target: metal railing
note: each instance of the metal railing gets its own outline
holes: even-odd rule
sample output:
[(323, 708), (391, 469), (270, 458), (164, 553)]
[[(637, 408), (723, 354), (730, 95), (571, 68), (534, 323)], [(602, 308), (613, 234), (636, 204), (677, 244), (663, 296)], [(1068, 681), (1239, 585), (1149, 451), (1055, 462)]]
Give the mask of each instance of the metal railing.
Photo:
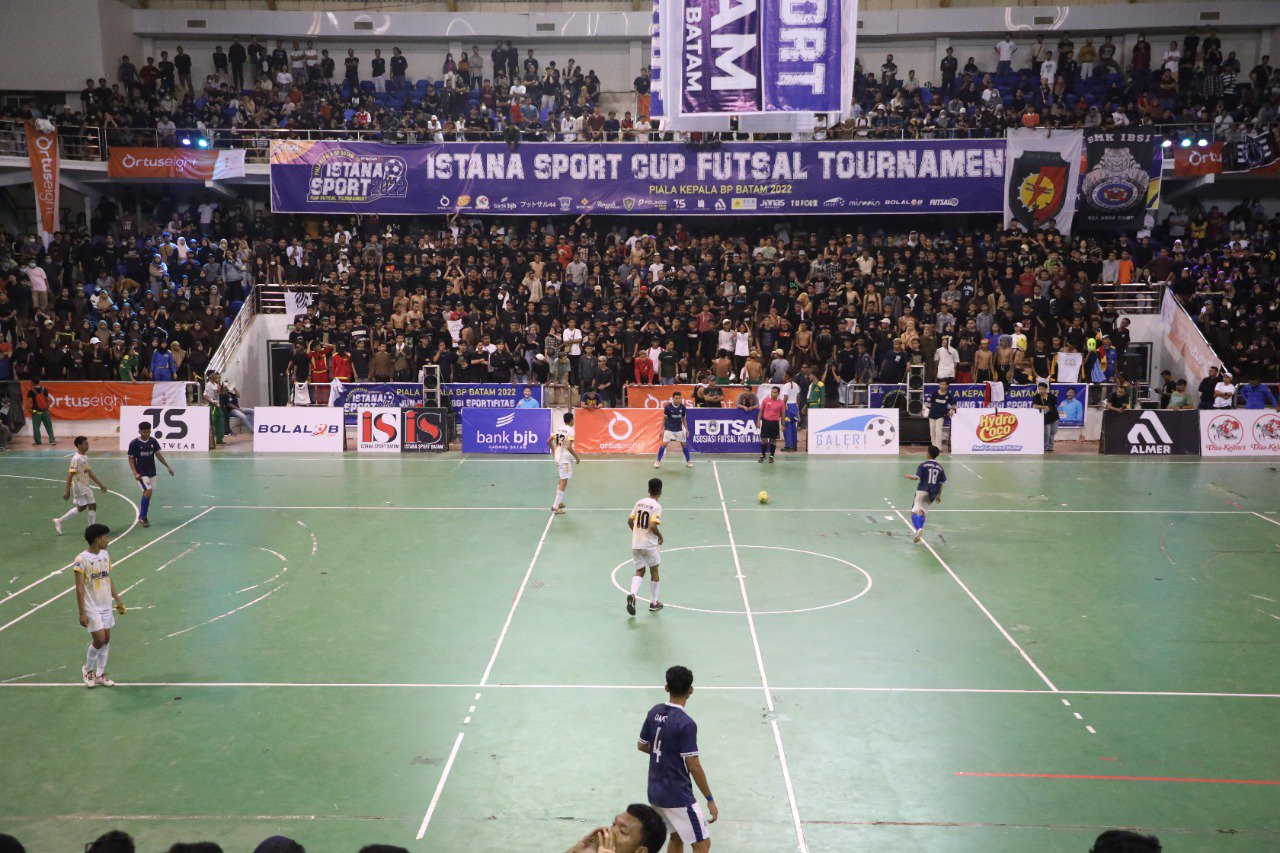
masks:
[(1160, 314), (1164, 291), (1168, 285), (1162, 282), (1151, 283), (1136, 282), (1122, 285), (1095, 284), (1091, 289), (1092, 295), (1100, 308), (1105, 311), (1120, 314)]
[(248, 327), (256, 313), (257, 296), (261, 286), (255, 286), (245, 300), (211, 358), (207, 370), (222, 373), (237, 351)]

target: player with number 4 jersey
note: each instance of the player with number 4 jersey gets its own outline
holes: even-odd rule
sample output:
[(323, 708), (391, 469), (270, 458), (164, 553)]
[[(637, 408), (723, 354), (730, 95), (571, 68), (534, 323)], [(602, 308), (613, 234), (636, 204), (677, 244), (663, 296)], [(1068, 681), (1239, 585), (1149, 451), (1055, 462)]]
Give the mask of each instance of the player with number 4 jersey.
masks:
[(658, 500), (662, 491), (662, 480), (653, 477), (648, 483), (649, 496), (637, 501), (628, 518), (628, 525), (632, 531), (632, 553), (635, 570), (626, 604), (628, 614), (634, 617), (636, 610), (636, 598), (646, 571), (650, 572), (651, 592), (650, 612), (656, 612), (664, 607), (659, 598), (659, 548), (664, 542), (660, 528), (662, 508)]
[[(693, 674), (687, 667), (673, 666), (666, 671), (666, 689), (670, 699), (651, 708), (642, 726), (637, 748), (649, 756), (648, 795), (650, 803), (662, 817), (669, 833), (668, 850), (672, 853), (683, 853), (685, 843), (696, 853), (706, 853), (710, 848), (708, 824), (717, 821), (718, 809), (700, 762), (696, 724), (684, 709), (693, 691)], [(693, 793), (694, 783), (706, 800), (711, 819), (706, 819)]]

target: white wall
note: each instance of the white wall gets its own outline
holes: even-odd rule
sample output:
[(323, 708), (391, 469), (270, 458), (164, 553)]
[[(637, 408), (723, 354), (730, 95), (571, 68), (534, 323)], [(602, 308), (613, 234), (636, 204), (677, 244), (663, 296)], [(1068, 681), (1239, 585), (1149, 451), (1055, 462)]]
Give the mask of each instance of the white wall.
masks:
[(236, 351), (223, 370), (224, 378), (232, 383), (240, 392), (242, 404), (248, 407), (267, 405), (269, 401), (269, 375), (268, 342), (274, 340), (287, 340), (290, 316), (282, 314), (259, 314), (252, 319)]
[(4, 0), (0, 5), (0, 36), (3, 40), (0, 52), (0, 90), (79, 91), (87, 77), (107, 76), (113, 83), (119, 55), (140, 48), (141, 41), (134, 35), (131, 9), (116, 0)]

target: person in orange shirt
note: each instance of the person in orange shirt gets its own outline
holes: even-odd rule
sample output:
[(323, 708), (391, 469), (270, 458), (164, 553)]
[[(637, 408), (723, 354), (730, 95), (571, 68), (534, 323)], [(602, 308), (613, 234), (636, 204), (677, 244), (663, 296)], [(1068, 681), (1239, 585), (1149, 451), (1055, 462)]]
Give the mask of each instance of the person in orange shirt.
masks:
[(330, 369), (329, 357), (333, 347), (313, 341), (309, 347), (308, 354), (310, 361), (310, 381), (314, 386), (314, 399), (318, 405), (328, 405), (329, 391), (328, 385), (332, 377)]
[(345, 384), (356, 379), (351, 357), (347, 350), (347, 344), (339, 344), (336, 351), (332, 356), (330, 362), (330, 371), (333, 378)]
[(1122, 253), (1121, 259), (1119, 263), (1117, 283), (1121, 285), (1128, 284), (1133, 282), (1135, 266), (1130, 253), (1126, 251)]

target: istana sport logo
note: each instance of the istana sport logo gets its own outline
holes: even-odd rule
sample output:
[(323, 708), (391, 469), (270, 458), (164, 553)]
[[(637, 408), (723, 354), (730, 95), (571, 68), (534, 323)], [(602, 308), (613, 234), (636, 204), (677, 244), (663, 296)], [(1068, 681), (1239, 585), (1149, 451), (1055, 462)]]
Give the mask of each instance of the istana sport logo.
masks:
[(978, 422), (976, 433), (979, 440), (987, 444), (1002, 442), (1011, 436), (1016, 430), (1018, 423), (1017, 416), (1010, 412), (995, 411), (981, 415)]

